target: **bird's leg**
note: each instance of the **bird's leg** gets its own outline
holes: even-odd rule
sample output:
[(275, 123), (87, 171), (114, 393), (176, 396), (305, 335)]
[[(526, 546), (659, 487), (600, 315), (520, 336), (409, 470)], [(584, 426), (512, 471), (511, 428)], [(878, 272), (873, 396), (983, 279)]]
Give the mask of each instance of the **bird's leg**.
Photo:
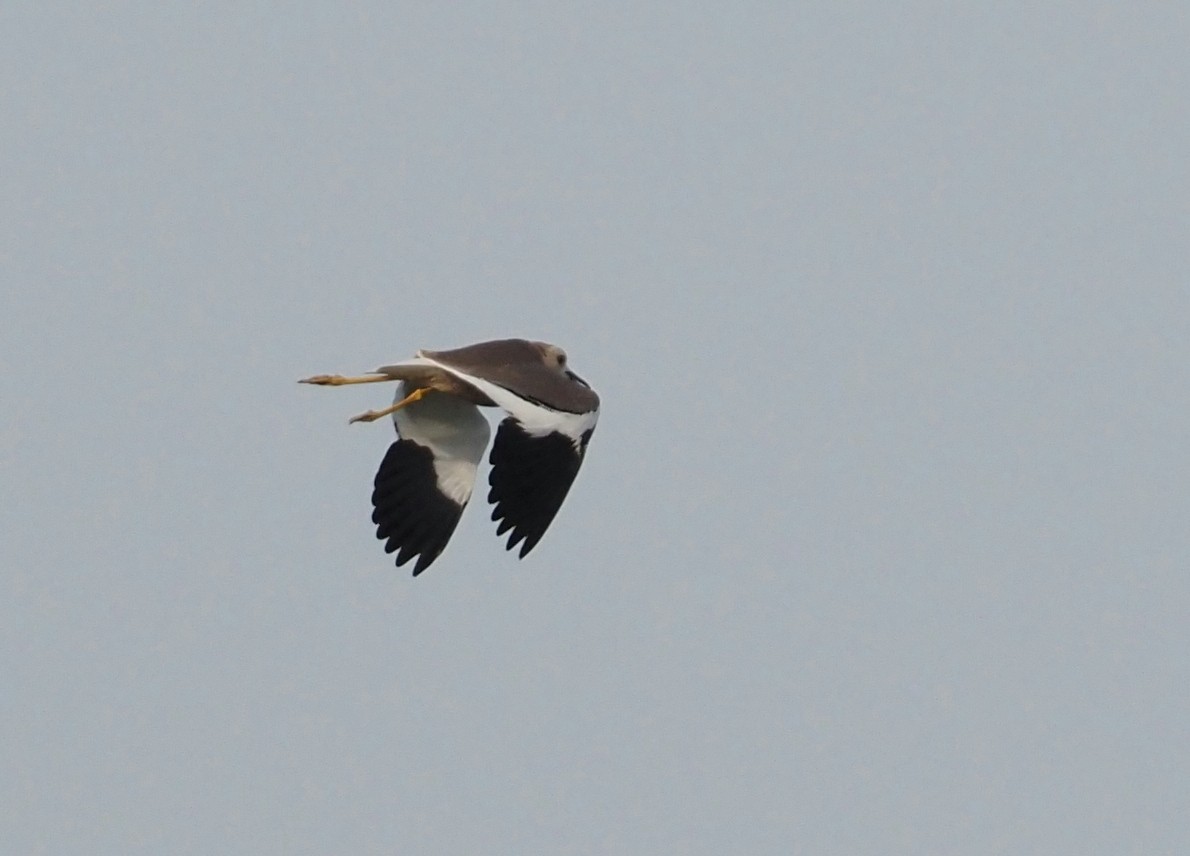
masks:
[(332, 386), (390, 381), (398, 379), (385, 374), (369, 374), (371, 375), (347, 377), (339, 375), (317, 375), (299, 380), (298, 383)]
[(405, 406), (419, 400), (432, 390), (428, 388), (420, 388), (415, 390), (406, 397), (395, 403), (378, 411), (371, 410), (353, 417), (349, 420), (349, 424), (360, 422), (371, 422), (391, 414)]

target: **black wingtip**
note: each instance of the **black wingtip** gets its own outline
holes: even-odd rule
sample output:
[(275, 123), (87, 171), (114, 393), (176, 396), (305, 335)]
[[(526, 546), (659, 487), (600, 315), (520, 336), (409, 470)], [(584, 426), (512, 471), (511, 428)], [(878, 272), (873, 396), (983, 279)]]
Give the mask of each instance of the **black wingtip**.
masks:
[(391, 445), (377, 472), (374, 483), (372, 520), (377, 526), (377, 537), (384, 542), (385, 553), (396, 553), (395, 564), (399, 568), (417, 557), (412, 574), (415, 578), (428, 568), (443, 552), (460, 519), (464, 505), (456, 502), (440, 491), (431, 450), (411, 440), (401, 439)]
[(578, 443), (563, 433), (531, 435), (511, 416), (502, 422), (491, 451), (488, 501), (494, 504), (492, 519), (498, 521), (497, 536), (512, 530), (505, 549), (510, 551), (520, 546), (518, 558), (524, 558), (539, 542), (560, 508), (579, 469), (591, 431), (586, 431)]

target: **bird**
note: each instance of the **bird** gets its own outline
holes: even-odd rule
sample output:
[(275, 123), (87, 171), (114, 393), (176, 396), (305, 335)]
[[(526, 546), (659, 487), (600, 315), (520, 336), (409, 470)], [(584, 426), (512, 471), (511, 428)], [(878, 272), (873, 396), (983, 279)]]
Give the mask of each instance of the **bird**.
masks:
[(536, 546), (555, 517), (579, 471), (599, 416), (600, 398), (587, 382), (569, 369), (566, 352), (554, 344), (515, 338), (482, 342), (450, 350), (418, 350), (413, 358), (359, 376), (317, 375), (301, 379), (298, 383), (326, 386), (398, 381), (392, 405), (353, 416), (348, 423), (371, 422), (391, 414), (398, 438), (389, 447), (376, 473), (371, 500), (376, 534), (399, 568), (415, 558), (413, 577), (425, 571), (445, 549), (472, 494), (478, 467), (492, 432), (479, 407), (497, 407), (506, 411), (491, 448), (488, 498), (499, 537), (508, 531), (507, 551), (518, 547), (521, 560)]

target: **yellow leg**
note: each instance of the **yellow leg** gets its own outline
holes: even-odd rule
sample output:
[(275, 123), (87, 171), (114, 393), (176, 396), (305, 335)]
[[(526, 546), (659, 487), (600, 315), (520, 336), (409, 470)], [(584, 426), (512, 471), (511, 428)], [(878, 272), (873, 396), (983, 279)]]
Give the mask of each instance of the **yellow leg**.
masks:
[(317, 375), (299, 380), (298, 383), (332, 386), (391, 381), (399, 380), (388, 375), (378, 374), (372, 374), (363, 376), (347, 377), (339, 375)]
[(349, 424), (360, 422), (371, 422), (391, 414), (405, 406), (419, 400), (431, 391), (429, 388), (420, 388), (415, 390), (403, 399), (389, 406), (377, 411), (371, 410), (353, 417), (349, 420)]

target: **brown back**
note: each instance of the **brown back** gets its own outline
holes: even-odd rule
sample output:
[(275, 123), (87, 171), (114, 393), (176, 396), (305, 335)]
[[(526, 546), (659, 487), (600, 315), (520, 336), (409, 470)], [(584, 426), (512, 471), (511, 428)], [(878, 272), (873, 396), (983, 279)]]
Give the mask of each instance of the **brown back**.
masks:
[(445, 366), (499, 385), (516, 394), (556, 410), (574, 413), (587, 413), (599, 407), (599, 398), (590, 388), (568, 376), (564, 366), (559, 366), (545, 351), (542, 344), (520, 339), (505, 339), (480, 343), (451, 350), (438, 351), (422, 350), (420, 354)]

